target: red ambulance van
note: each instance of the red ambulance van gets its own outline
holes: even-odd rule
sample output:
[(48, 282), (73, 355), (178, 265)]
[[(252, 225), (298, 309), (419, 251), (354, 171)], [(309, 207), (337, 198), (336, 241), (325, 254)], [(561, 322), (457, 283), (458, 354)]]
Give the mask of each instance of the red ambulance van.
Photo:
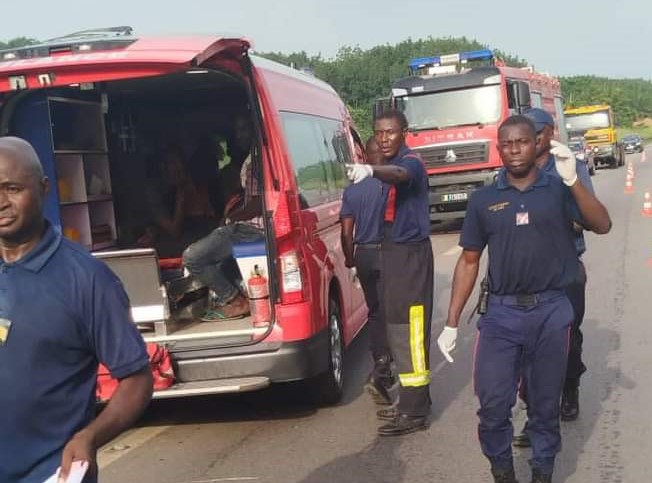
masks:
[[(343, 377), (343, 352), (363, 326), (367, 316), (363, 296), (345, 267), (339, 237), (339, 213), (342, 190), (347, 184), (343, 164), (352, 162), (358, 140), (345, 105), (330, 86), (305, 73), (250, 55), (250, 41), (240, 37), (137, 37), (126, 27), (81, 32), (32, 46), (0, 52), (0, 134), (19, 136), (34, 144), (53, 187), (46, 204), (46, 216), (67, 235), (107, 262), (122, 280), (131, 300), (133, 317), (146, 341), (164, 346), (171, 355), (175, 384), (154, 394), (159, 398), (257, 390), (277, 382), (305, 380), (321, 402), (332, 403), (341, 397)], [(252, 269), (268, 282), (271, 317), (262, 322), (251, 317), (227, 321), (202, 322), (199, 318), (211, 294), (182, 267), (181, 251), (163, 254), (154, 246), (141, 246), (149, 223), (146, 192), (156, 182), (163, 153), (172, 146), (191, 160), (199, 145), (209, 146), (209, 169), (214, 173), (231, 162), (234, 115), (246, 111), (256, 131), (250, 153), (264, 191), (264, 243), (251, 247), (233, 247), (244, 292)], [(229, 190), (222, 182), (215, 190)]]

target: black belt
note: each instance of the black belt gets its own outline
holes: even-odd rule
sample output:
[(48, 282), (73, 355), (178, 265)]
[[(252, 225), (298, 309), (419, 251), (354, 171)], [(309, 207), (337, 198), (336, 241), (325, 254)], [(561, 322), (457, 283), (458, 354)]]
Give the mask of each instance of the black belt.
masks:
[(381, 243), (357, 243), (359, 244), (355, 244), (356, 248), (373, 249), (379, 249), (383, 246), (382, 245)]
[(490, 300), (495, 301), (503, 305), (517, 306), (522, 307), (532, 307), (547, 301), (558, 297), (564, 295), (564, 291), (560, 290), (550, 290), (532, 294), (522, 294), (504, 295), (490, 294)]

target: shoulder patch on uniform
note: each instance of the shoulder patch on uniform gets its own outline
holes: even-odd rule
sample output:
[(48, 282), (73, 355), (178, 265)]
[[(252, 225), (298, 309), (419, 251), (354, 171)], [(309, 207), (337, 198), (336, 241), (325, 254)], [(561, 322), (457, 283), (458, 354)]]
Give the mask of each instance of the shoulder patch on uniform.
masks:
[(492, 205), (488, 207), (488, 210), (492, 212), (497, 212), (503, 210), (508, 206), (510, 205), (510, 202), (501, 202)]

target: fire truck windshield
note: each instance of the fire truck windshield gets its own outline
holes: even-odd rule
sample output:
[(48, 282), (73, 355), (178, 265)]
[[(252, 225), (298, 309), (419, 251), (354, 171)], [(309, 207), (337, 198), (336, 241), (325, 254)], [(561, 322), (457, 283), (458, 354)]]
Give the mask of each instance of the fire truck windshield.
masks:
[(598, 111), (598, 112), (587, 114), (572, 115), (566, 114), (565, 118), (567, 125), (567, 129), (572, 132), (579, 131), (585, 131), (591, 129), (608, 128), (610, 125), (609, 115), (608, 111)]
[(458, 90), (437, 92), (406, 96), (396, 98), (396, 107), (403, 111), (408, 121), (408, 126), (411, 131), (434, 129), (441, 129), (454, 126), (492, 124), (499, 120), (501, 113), (501, 85), (491, 85)]

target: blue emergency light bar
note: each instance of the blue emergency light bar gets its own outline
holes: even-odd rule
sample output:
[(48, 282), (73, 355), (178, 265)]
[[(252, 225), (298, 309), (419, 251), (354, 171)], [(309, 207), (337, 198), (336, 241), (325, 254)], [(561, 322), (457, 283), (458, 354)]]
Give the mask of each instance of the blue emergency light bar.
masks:
[(409, 69), (413, 72), (426, 67), (459, 64), (463, 64), (469, 61), (492, 60), (494, 56), (493, 52), (488, 49), (483, 49), (479, 50), (443, 55), (417, 58), (413, 59), (409, 62)]

